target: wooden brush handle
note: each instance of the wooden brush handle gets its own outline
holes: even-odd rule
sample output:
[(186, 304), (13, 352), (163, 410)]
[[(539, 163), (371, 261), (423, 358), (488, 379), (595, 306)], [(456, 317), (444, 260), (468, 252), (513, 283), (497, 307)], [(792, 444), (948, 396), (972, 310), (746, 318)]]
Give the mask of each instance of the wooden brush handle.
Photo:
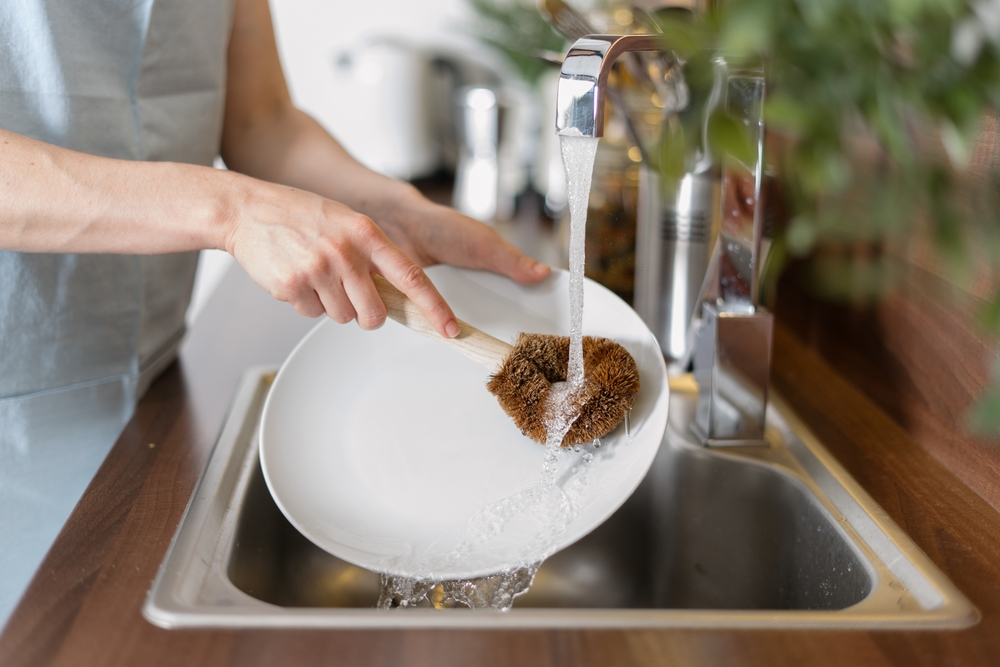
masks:
[(485, 333), (457, 318), (460, 332), (457, 337), (449, 339), (438, 333), (413, 302), (381, 276), (373, 276), (376, 288), (387, 310), (388, 317), (413, 330), (449, 346), (493, 372), (497, 371), (513, 348), (513, 346)]

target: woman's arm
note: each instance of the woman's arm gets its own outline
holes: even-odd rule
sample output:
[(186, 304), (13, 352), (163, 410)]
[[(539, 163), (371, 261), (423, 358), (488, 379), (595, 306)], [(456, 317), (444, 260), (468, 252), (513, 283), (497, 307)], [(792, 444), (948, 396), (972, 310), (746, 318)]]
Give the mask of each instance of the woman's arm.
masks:
[(360, 166), (314, 120), (292, 108), (278, 61), (266, 0), (238, 0), (230, 53), (223, 154), (233, 172), (175, 163), (148, 163), (102, 158), (71, 151), (0, 130), (0, 248), (28, 252), (115, 253), (153, 254), (210, 248), (224, 249), (234, 255), (252, 277), (277, 298), (291, 303), (302, 313), (314, 317), (324, 313), (341, 323), (356, 318), (362, 327), (375, 328), (384, 321), (385, 311), (370, 277), (378, 272), (412, 298), (442, 335), (457, 334), (453, 313), (418, 266), (440, 262), (498, 271), (526, 283), (541, 281), (549, 271), (501, 240), (490, 228), (421, 197), (411, 186), (381, 176)]
[[(293, 106), (278, 58), (273, 29), (267, 0), (238, 0), (229, 52), (227, 99), (221, 155), (231, 169), (269, 181), (291, 185), (340, 202), (372, 218), (395, 245), (420, 265), (439, 263), (492, 270), (524, 283), (535, 283), (547, 276), (550, 269), (528, 258), (498, 236), (493, 229), (454, 210), (431, 203), (409, 185), (378, 174), (357, 163), (316, 121)], [(384, 317), (373, 285), (369, 279), (351, 284), (360, 301)]]
[(230, 168), (255, 177), (300, 188), (340, 202), (374, 219), (397, 245), (422, 266), (439, 262), (497, 271), (524, 283), (536, 283), (548, 274), (548, 268), (538, 264), (501, 239), (493, 229), (450, 208), (431, 203), (408, 184), (377, 174), (357, 162), (313, 118), (293, 107), (279, 61), (267, 0), (237, 0), (237, 9), (229, 52), (227, 98), (222, 150), (223, 158)]
[(441, 335), (456, 336), (458, 329), (453, 314), (419, 266), (398, 249), (370, 219), (344, 205), (292, 187), (264, 182), (237, 173), (184, 164), (139, 162), (103, 158), (75, 152), (0, 130), (0, 249), (30, 252), (155, 254), (210, 248), (226, 249), (237, 258), (254, 280), (280, 300), (288, 301), (306, 316), (328, 315), (342, 324), (356, 318), (363, 328), (376, 328), (384, 321), (384, 306), (372, 302), (365, 291), (373, 273), (381, 274), (416, 302)]
[(150, 254), (223, 247), (231, 222), (230, 215), (251, 179), (202, 167), (182, 164), (140, 162), (103, 158), (64, 149), (0, 129), (0, 248), (24, 252), (121, 253)]

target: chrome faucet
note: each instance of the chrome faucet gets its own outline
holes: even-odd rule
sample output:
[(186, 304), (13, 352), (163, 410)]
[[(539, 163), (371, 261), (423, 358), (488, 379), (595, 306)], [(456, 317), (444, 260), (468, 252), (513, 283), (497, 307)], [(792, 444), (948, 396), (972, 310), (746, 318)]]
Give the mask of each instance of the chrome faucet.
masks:
[[(676, 370), (686, 365), (686, 359), (693, 353), (700, 398), (692, 430), (706, 446), (765, 445), (764, 430), (774, 317), (758, 305), (762, 225), (760, 198), (763, 163), (763, 75), (759, 72), (728, 72), (719, 56), (723, 98), (714, 97), (703, 112), (706, 120), (719, 103), (739, 117), (753, 134), (757, 148), (756, 162), (733, 169), (704, 164), (711, 159), (706, 145), (694, 171), (682, 180), (674, 201), (660, 202), (660, 180), (654, 175), (639, 182), (647, 190), (639, 195), (640, 203), (651, 200), (639, 214), (636, 255), (636, 308), (660, 340), (661, 348)], [(576, 40), (564, 58), (558, 82), (556, 130), (559, 135), (603, 137), (605, 98), (610, 93), (607, 79), (616, 59), (625, 52), (665, 50), (662, 35), (590, 35)], [(686, 224), (697, 222), (702, 238), (688, 230), (686, 239), (668, 233), (684, 216)], [(706, 238), (715, 226), (720, 227), (712, 254)], [(685, 179), (700, 185), (696, 199), (683, 186)], [(749, 177), (751, 185), (750, 198), (738, 186)], [(727, 199), (742, 202), (735, 214), (726, 203)], [(696, 309), (703, 314), (699, 321), (693, 318)], [(689, 210), (696, 200), (698, 212)], [(706, 299), (715, 292), (719, 298)]]
[(641, 51), (658, 51), (663, 49), (662, 38), (657, 35), (588, 35), (577, 40), (570, 48), (563, 61), (558, 83), (556, 109), (556, 132), (561, 135), (600, 137), (604, 134), (604, 114), (605, 98), (609, 92), (607, 82), (608, 76), (616, 59), (623, 53)]
[(718, 298), (702, 303), (701, 317), (694, 332), (694, 373), (699, 386), (699, 399), (692, 429), (705, 445), (714, 446), (765, 445), (765, 424), (773, 332), (773, 315), (759, 305), (759, 286), (763, 260), (762, 246), (764, 214), (761, 192), (763, 182), (764, 140), (763, 109), (765, 85), (763, 71), (757, 70), (728, 71), (725, 113), (745, 128), (754, 154), (742, 162), (730, 157), (723, 167), (720, 228), (713, 255), (714, 270), (709, 271), (717, 286)]

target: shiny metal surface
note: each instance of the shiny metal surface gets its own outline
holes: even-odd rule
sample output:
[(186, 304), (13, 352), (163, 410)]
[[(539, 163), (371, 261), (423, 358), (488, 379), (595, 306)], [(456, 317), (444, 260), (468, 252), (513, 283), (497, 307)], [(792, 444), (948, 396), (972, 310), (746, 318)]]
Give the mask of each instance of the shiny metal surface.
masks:
[[(636, 59), (646, 72), (663, 104), (662, 117), (685, 110), (690, 101), (690, 93), (683, 72), (683, 65), (674, 54), (665, 50), (653, 52), (635, 52)], [(656, 19), (644, 9), (633, 4), (630, 8), (634, 26), (639, 28), (643, 33), (663, 35), (662, 31)], [(676, 17), (678, 12), (685, 13), (691, 12), (691, 8), (677, 7), (673, 10)]]
[(703, 304), (701, 321), (695, 333), (694, 370), (700, 388), (695, 421), (691, 429), (706, 446), (768, 445), (764, 437), (773, 330), (773, 316), (758, 305), (763, 229), (763, 208), (761, 204), (764, 152), (764, 129), (763, 110), (765, 84), (762, 70), (730, 70), (727, 75), (725, 108), (727, 113), (746, 133), (746, 155), (727, 155), (723, 168), (720, 226), (718, 240), (718, 301)]
[(760, 204), (763, 179), (765, 139), (763, 109), (765, 94), (765, 83), (763, 70), (733, 70), (728, 73), (725, 109), (729, 116), (743, 125), (749, 155), (738, 159), (731, 155), (724, 163), (722, 185), (723, 190), (720, 241), (721, 252), (719, 293), (722, 300), (731, 307), (746, 305), (750, 311), (758, 303), (764, 211)]
[(609, 520), (584, 539), (545, 561), (530, 591), (517, 599), (511, 612), (463, 609), (373, 609), (379, 590), (379, 576), (346, 563), (313, 546), (287, 523), (271, 499), (259, 471), (254, 430), (273, 372), (259, 368), (248, 374), (143, 610), (150, 621), (164, 627), (694, 627), (959, 628), (976, 623), (979, 614), (778, 402), (769, 413), (768, 446), (714, 450), (703, 448), (688, 434), (695, 408), (695, 388), (688, 377), (674, 382), (668, 435), (649, 474), (632, 498)]
[(772, 313), (760, 307), (748, 313), (738, 303), (735, 313), (715, 304), (706, 303), (703, 307), (702, 323), (696, 335), (694, 366), (699, 390), (696, 413), (692, 430), (705, 445), (716, 446), (768, 445), (765, 435), (765, 424), (774, 322)]
[[(673, 373), (685, 371), (691, 355), (693, 322), (717, 273), (709, 274), (711, 249), (716, 246), (721, 212), (720, 166), (716, 163), (708, 142), (708, 123), (727, 96), (728, 66), (722, 58), (712, 58), (713, 84), (707, 95), (695, 100), (688, 113), (694, 113), (698, 120), (701, 140), (695, 145), (687, 145), (684, 158), (685, 172), (679, 177), (667, 177), (658, 170), (644, 168), (640, 176), (637, 212), (635, 308), (656, 336)], [(675, 117), (672, 122), (665, 122), (660, 142), (686, 141)]]
[(635, 51), (654, 51), (662, 48), (662, 39), (656, 35), (590, 35), (579, 39), (571, 46), (564, 59), (557, 87), (557, 102), (556, 133), (592, 137), (602, 137), (604, 130), (604, 100), (607, 93), (607, 78), (616, 59), (623, 53)]
[[(687, 90), (682, 77), (668, 75), (667, 68), (675, 62), (660, 50), (653, 51), (631, 51), (623, 58), (623, 62), (630, 75), (643, 86), (654, 91), (666, 102), (669, 98), (675, 110)], [(592, 36), (597, 32), (586, 17), (562, 0), (539, 0), (538, 7), (540, 14), (559, 32), (571, 40), (575, 41), (585, 37)], [(609, 94), (621, 113), (634, 139), (638, 140), (630, 115), (621, 98), (611, 89), (607, 89)], [(648, 33), (660, 33), (659, 28), (654, 21), (649, 27), (655, 26), (655, 30), (644, 30)], [(641, 56), (656, 56), (656, 61), (646, 59)], [(636, 145), (642, 150), (643, 144), (637, 141)]]
[(486, 222), (493, 220), (498, 212), (499, 178), (499, 142), (500, 104), (498, 96), (492, 88), (481, 86), (471, 86), (459, 90), (456, 96), (456, 102), (461, 123), (461, 140), (457, 164), (452, 206), (470, 217)]
[(696, 309), (700, 306), (702, 287), (708, 265), (712, 230), (719, 210), (719, 181), (717, 173), (685, 174), (677, 187), (665, 192), (660, 173), (642, 165), (638, 191), (636, 249), (635, 309), (654, 333), (667, 360), (677, 361), (687, 357), (690, 341), (689, 331)]

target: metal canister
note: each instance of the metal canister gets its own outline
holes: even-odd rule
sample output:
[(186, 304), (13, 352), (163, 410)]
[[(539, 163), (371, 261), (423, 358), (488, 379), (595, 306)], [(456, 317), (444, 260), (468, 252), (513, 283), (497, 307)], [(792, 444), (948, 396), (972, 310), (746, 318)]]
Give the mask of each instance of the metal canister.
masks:
[(675, 364), (687, 358), (690, 344), (689, 332), (708, 265), (712, 235), (718, 229), (717, 218), (719, 209), (720, 186), (719, 175), (715, 170), (685, 174), (677, 183), (665, 184), (660, 172), (643, 167), (640, 177), (638, 208), (637, 212), (635, 308), (657, 338), (664, 356)]

